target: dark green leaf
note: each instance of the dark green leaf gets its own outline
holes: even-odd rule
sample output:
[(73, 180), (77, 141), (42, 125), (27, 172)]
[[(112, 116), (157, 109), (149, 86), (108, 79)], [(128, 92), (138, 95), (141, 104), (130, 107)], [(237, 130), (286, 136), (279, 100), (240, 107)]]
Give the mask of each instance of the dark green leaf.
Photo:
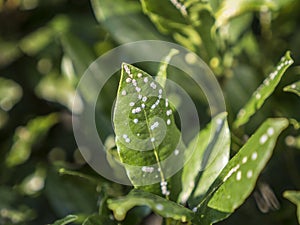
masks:
[(300, 191), (285, 191), (283, 194), (283, 196), (289, 200), (297, 206), (297, 215), (299, 225), (300, 223)]
[(229, 162), (222, 171), (221, 173), (211, 187), (206, 197), (197, 207), (197, 216), (195, 220), (196, 224), (206, 225), (215, 223), (229, 216), (237, 208), (242, 204), (252, 191), (254, 189), (257, 178), (267, 163), (271, 156), (278, 136), (288, 125), (288, 120), (283, 118), (279, 118), (266, 120), (256, 132), (251, 136), (247, 142), (241, 149)]
[(138, 190), (133, 190), (126, 196), (121, 198), (108, 200), (108, 205), (110, 209), (114, 212), (114, 215), (117, 220), (122, 220), (126, 217), (126, 213), (131, 209), (136, 206), (147, 206), (153, 210), (156, 213), (166, 218), (170, 218), (184, 222), (190, 221), (192, 218), (194, 213), (190, 210), (182, 206), (170, 201), (153, 194), (145, 192)]
[(105, 217), (107, 216), (101, 215), (95, 214), (95, 215), (90, 216), (84, 221), (82, 225), (116, 225), (118, 224), (113, 218), (111, 219)]
[(65, 225), (73, 222), (77, 220), (78, 218), (77, 216), (73, 215), (69, 215), (64, 218), (59, 220), (58, 220), (52, 224), (50, 225)]
[(290, 54), (289, 50), (281, 59), (279, 63), (277, 64), (276, 68), (263, 82), (259, 87), (253, 94), (250, 99), (242, 109), (240, 110), (234, 123), (234, 127), (238, 127), (248, 122), (251, 116), (255, 114), (255, 112), (261, 108), (265, 101), (273, 92), (280, 81), (286, 70), (292, 65), (293, 61), (290, 55)]
[(58, 216), (62, 216), (67, 215), (72, 213), (75, 214), (83, 213), (88, 214), (95, 212), (97, 209), (96, 205), (97, 197), (96, 189), (94, 185), (87, 185), (86, 181), (73, 176), (74, 177), (60, 176), (56, 170), (51, 169), (48, 170), (45, 185), (45, 194), (50, 205), (51, 205), (52, 209)]
[(228, 162), (230, 149), (230, 134), (226, 118), (226, 113), (222, 113), (213, 118), (210, 124), (205, 129), (201, 130), (198, 136), (190, 144), (185, 153), (188, 160), (183, 170), (182, 179), (182, 192), (179, 198), (180, 202), (185, 204), (189, 197), (189, 206), (192, 207), (196, 206), (202, 199), (212, 183), (213, 183), (221, 171)]
[(291, 92), (297, 94), (300, 98), (300, 81), (294, 83), (290, 85), (289, 85), (284, 88), (284, 91)]
[[(114, 122), (116, 137), (116, 143), (121, 160), (124, 164), (128, 175), (133, 185), (140, 188), (146, 189), (151, 192), (158, 194), (169, 195), (169, 191), (167, 189), (166, 172), (170, 171), (176, 165), (167, 165), (168, 162), (162, 162), (171, 155), (178, 158), (177, 162), (180, 163), (179, 156), (183, 151), (183, 146), (180, 137), (180, 133), (174, 121), (172, 109), (163, 89), (150, 75), (135, 67), (127, 64), (123, 64), (121, 78), (118, 91), (114, 114)], [(162, 187), (158, 184), (156, 184), (161, 181)]]
[(140, 6), (138, 2), (121, 0), (117, 0), (113, 1), (109, 0), (91, 0), (92, 4), (95, 15), (99, 23), (100, 23), (107, 29), (117, 42), (122, 44), (135, 41), (146, 40), (167, 40), (162, 36), (156, 31), (151, 23), (142, 15)]

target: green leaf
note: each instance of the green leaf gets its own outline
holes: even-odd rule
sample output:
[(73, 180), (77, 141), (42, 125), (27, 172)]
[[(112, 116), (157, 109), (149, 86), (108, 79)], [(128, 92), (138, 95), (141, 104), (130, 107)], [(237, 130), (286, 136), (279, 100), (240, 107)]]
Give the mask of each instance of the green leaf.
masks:
[(22, 55), (20, 50), (15, 42), (3, 40), (2, 41), (0, 37), (0, 50), (1, 54), (0, 61), (0, 68), (2, 68), (8, 65), (16, 60)]
[(105, 225), (103, 224), (108, 225), (117, 225), (117, 222), (105, 217), (106, 216), (102, 215), (95, 214), (90, 216), (83, 222), (83, 224), (81, 225)]
[[(135, 187), (141, 188), (157, 194), (169, 195), (167, 188), (166, 173), (172, 170), (174, 166), (174, 160), (171, 166), (168, 162), (164, 162), (165, 159), (172, 156), (177, 163), (180, 163), (180, 155), (183, 151), (183, 145), (180, 138), (180, 133), (176, 126), (173, 116), (173, 111), (162, 87), (150, 75), (135, 67), (127, 64), (123, 64), (121, 77), (118, 91), (114, 114), (114, 122), (116, 137), (116, 144), (121, 161), (125, 166), (128, 176)], [(162, 184), (160, 188), (159, 182)]]
[(22, 95), (22, 88), (17, 83), (12, 80), (0, 77), (0, 110), (8, 111), (21, 99)]
[(52, 210), (59, 216), (64, 216), (70, 214), (90, 214), (96, 211), (97, 209), (96, 203), (97, 195), (96, 189), (94, 185), (87, 185), (86, 181), (73, 176), (65, 176), (63, 177), (58, 174), (57, 171), (52, 168), (50, 168), (47, 173), (45, 184), (45, 195), (50, 205)]
[(59, 220), (58, 220), (52, 224), (50, 225), (65, 225), (73, 222), (77, 220), (78, 218), (77, 216), (73, 215), (69, 215), (64, 218)]
[(275, 119), (269, 119), (264, 122), (255, 133), (251, 136), (247, 142), (234, 157), (230, 160), (211, 187), (206, 197), (197, 207), (197, 215), (195, 218), (195, 223), (203, 225), (215, 223), (229, 216), (237, 208), (241, 205), (254, 189), (258, 177), (270, 158), (279, 135), (288, 125), (288, 120), (284, 118), (279, 118)]
[(159, 70), (156, 77), (155, 76), (155, 81), (159, 83), (163, 88), (165, 87), (165, 83), (167, 78), (167, 71), (168, 65), (172, 58), (174, 56), (179, 53), (179, 51), (175, 49), (171, 49), (168, 55), (163, 59), (162, 60), (159, 67)]
[(290, 54), (289, 50), (281, 59), (279, 63), (277, 64), (276, 68), (263, 82), (253, 94), (250, 99), (242, 109), (240, 110), (234, 123), (234, 127), (238, 127), (247, 123), (252, 115), (261, 108), (265, 101), (273, 92), (280, 81), (283, 75), (293, 62), (293, 60), (290, 55)]
[(297, 206), (297, 215), (299, 225), (300, 223), (300, 191), (285, 191), (283, 194), (284, 197), (289, 200)]
[[(75, 92), (75, 86), (67, 77), (55, 74), (47, 74), (49, 75), (43, 77), (38, 84), (35, 89), (35, 92), (39, 97), (48, 101), (60, 103), (62, 105), (66, 107), (71, 111), (72, 111)], [(76, 110), (80, 111), (81, 109), (79, 103), (78, 105), (78, 109), (74, 107), (74, 110)]]
[(289, 85), (284, 88), (284, 91), (291, 92), (297, 94), (299, 97), (300, 95), (300, 81), (294, 83), (290, 85)]
[(13, 144), (11, 149), (6, 158), (6, 164), (10, 167), (16, 166), (21, 164), (25, 162), (29, 157), (31, 153), (32, 147), (35, 143), (39, 141), (48, 131), (52, 126), (58, 122), (57, 114), (49, 114), (49, 115), (37, 117), (29, 121), (26, 126), (22, 127), (18, 127), (15, 132), (13, 139)]
[(186, 165), (183, 170), (182, 179), (182, 192), (178, 200), (182, 203), (185, 204), (189, 197), (189, 207), (195, 207), (200, 202), (211, 185), (215, 180), (221, 171), (229, 161), (230, 143), (230, 134), (226, 118), (227, 113), (223, 113), (214, 117), (208, 126), (199, 133), (190, 144), (186, 151), (185, 156), (189, 159), (186, 163)]
[(27, 36), (22, 39), (19, 44), (20, 47), (23, 52), (29, 55), (34, 55), (41, 51), (44, 48), (53, 40), (54, 36), (54, 32), (51, 28), (47, 27), (43, 27), (31, 33)]
[(206, 60), (218, 56), (217, 47), (211, 35), (211, 29), (215, 20), (210, 13), (211, 8), (208, 3), (201, 1), (183, 1), (185, 2), (175, 0), (175, 1), (146, 0), (141, 0), (144, 13), (147, 14), (152, 21), (162, 33), (171, 34), (176, 41), (189, 49), (198, 53)]
[(223, 1), (222, 1), (220, 9), (216, 12), (215, 17), (216, 17), (216, 21), (215, 23), (216, 27), (220, 27), (223, 26), (228, 23), (229, 20), (240, 15), (244, 15), (248, 12), (255, 11), (260, 11), (263, 7), (267, 9), (276, 9), (277, 6), (274, 1), (264, 0), (255, 0), (241, 1), (229, 0), (225, 0)]
[(68, 170), (64, 168), (60, 168), (62, 169), (59, 169), (59, 174), (63, 175), (67, 175), (81, 178), (94, 184), (98, 184), (102, 182), (101, 180), (94, 177), (80, 172)]
[(88, 45), (72, 34), (70, 33), (65, 33), (60, 36), (60, 37), (64, 51), (69, 57), (72, 61), (77, 75), (79, 79), (80, 78), (88, 67), (95, 59), (96, 57), (93, 51), (87, 46)]
[(190, 221), (193, 217), (194, 213), (190, 210), (180, 205), (165, 199), (156, 195), (138, 190), (132, 190), (127, 196), (116, 199), (108, 199), (108, 206), (114, 213), (115, 218), (118, 220), (122, 220), (126, 217), (126, 213), (131, 209), (136, 206), (147, 206), (152, 209), (156, 213), (166, 218), (170, 218), (184, 222)]
[(158, 33), (153, 26), (142, 14), (139, 2), (121, 0), (117, 0), (113, 1), (107, 0), (91, 0), (93, 10), (98, 21), (102, 25), (106, 28), (116, 41), (122, 44), (135, 41), (146, 40), (168, 40)]

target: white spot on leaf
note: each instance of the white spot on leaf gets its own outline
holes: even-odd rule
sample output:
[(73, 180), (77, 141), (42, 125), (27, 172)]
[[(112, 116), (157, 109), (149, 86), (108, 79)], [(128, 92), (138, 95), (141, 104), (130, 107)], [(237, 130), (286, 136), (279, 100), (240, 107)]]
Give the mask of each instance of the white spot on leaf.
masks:
[(147, 173), (151, 173), (155, 170), (153, 169), (155, 168), (147, 166), (143, 166), (142, 169), (142, 171)]
[(259, 139), (260, 144), (264, 144), (268, 139), (268, 136), (265, 134), (261, 136), (260, 141)]
[(253, 174), (253, 171), (251, 170), (250, 169), (247, 173), (247, 178), (251, 178)]
[(245, 164), (246, 163), (248, 158), (245, 156), (244, 158), (243, 156), (242, 163)]
[(252, 160), (256, 160), (257, 158), (257, 152), (254, 152), (251, 157)]
[(274, 133), (274, 128), (270, 127), (271, 128), (268, 128), (267, 132), (269, 136), (272, 136)]
[(158, 204), (155, 206), (157, 210), (162, 211), (164, 208), (162, 204)]
[(239, 180), (237, 181), (241, 180), (242, 176), (242, 172), (240, 171), (238, 171), (236, 176), (236, 180)]

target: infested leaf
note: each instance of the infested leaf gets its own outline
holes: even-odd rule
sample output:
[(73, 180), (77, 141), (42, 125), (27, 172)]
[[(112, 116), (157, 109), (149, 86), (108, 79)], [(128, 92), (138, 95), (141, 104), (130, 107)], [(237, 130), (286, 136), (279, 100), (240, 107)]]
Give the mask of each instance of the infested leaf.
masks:
[(258, 177), (261, 172), (270, 158), (279, 135), (288, 125), (288, 120), (283, 118), (278, 118), (276, 119), (269, 119), (264, 122), (255, 133), (251, 136), (247, 142), (234, 157), (230, 160), (211, 187), (205, 198), (197, 207), (197, 215), (194, 220), (196, 224), (206, 225), (215, 223), (229, 216), (236, 209), (241, 205), (254, 189)]
[(293, 60), (290, 55), (290, 54), (289, 50), (281, 59), (279, 63), (277, 64), (276, 68), (263, 82), (253, 94), (244, 107), (240, 110), (234, 123), (234, 127), (238, 127), (248, 122), (251, 116), (252, 116), (261, 108), (265, 101), (273, 92), (280, 81), (286, 70), (292, 65), (293, 61)]
[(284, 91), (291, 92), (297, 94), (299, 97), (300, 95), (300, 81), (294, 83), (290, 85), (289, 85), (284, 88)]
[(116, 199), (108, 199), (108, 206), (114, 213), (115, 218), (118, 220), (122, 220), (126, 217), (126, 213), (131, 209), (136, 206), (147, 206), (153, 210), (156, 213), (166, 218), (170, 218), (184, 222), (190, 221), (192, 218), (194, 213), (190, 210), (186, 208), (181, 205), (175, 203), (153, 194), (146, 192), (138, 190), (132, 190), (127, 196)]
[(162, 194), (167, 196), (171, 193), (168, 189), (167, 179), (171, 174), (174, 168), (174, 159), (180, 166), (180, 156), (183, 152), (184, 148), (180, 138), (180, 133), (176, 126), (173, 116), (174, 113), (162, 87), (150, 75), (135, 67), (127, 64), (123, 64), (121, 77), (115, 106), (114, 117), (114, 122), (116, 137), (116, 143), (121, 162), (124, 164), (128, 176), (135, 187), (144, 189), (157, 194)]

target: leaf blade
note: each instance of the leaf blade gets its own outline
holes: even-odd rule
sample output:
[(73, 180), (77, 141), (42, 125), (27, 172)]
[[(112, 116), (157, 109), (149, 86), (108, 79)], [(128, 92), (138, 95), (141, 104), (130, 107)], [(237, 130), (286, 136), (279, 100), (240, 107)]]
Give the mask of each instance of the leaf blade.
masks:
[(286, 70), (293, 64), (293, 60), (290, 55), (289, 51), (286, 52), (286, 53), (281, 59), (276, 68), (264, 81), (253, 94), (245, 105), (239, 112), (236, 119), (233, 124), (234, 127), (237, 128), (243, 125), (249, 121), (250, 117), (254, 115), (262, 106), (267, 98), (272, 94), (276, 87), (279, 83)]
[[(202, 223), (203, 224), (212, 224), (221, 220), (229, 216), (236, 208), (240, 206), (253, 190), (257, 179), (260, 173), (263, 169), (271, 156), (277, 139), (280, 134), (288, 125), (288, 120), (284, 118), (278, 118), (274, 119), (269, 119), (263, 123), (236, 155), (232, 158), (222, 171), (221, 173), (210, 189), (209, 193), (204, 201), (199, 204), (195, 221), (196, 224)], [(258, 146), (255, 148), (252, 146)]]
[[(116, 142), (118, 151), (121, 161), (125, 166), (128, 175), (132, 183), (136, 188), (140, 188), (158, 194), (169, 195), (169, 191), (164, 188), (167, 184), (165, 175), (165, 171), (172, 169), (165, 166), (161, 163), (173, 153), (180, 159), (176, 149), (179, 144), (182, 149), (180, 137), (180, 133), (176, 126), (170, 104), (167, 99), (163, 89), (150, 75), (135, 67), (127, 64), (123, 64), (121, 77), (115, 106), (114, 117), (114, 121), (116, 136)], [(159, 181), (162, 185), (157, 184)]]
[(116, 220), (123, 220), (125, 217), (127, 212), (132, 208), (136, 206), (140, 206), (144, 205), (149, 207), (156, 213), (166, 218), (171, 218), (175, 220), (179, 220), (183, 222), (190, 221), (192, 218), (194, 213), (190, 210), (182, 206), (175, 203), (153, 194), (146, 192), (138, 190), (132, 190), (127, 196), (116, 199), (108, 199), (108, 206), (114, 213)]
[(291, 92), (297, 94), (300, 98), (300, 81), (296, 82), (290, 85), (286, 86), (283, 90), (287, 92)]
[(64, 218), (56, 221), (51, 225), (65, 225), (73, 222), (77, 220), (78, 218), (78, 216), (74, 215), (69, 215)]
[(283, 194), (284, 197), (293, 203), (297, 206), (297, 215), (299, 225), (300, 223), (300, 191), (285, 191)]
[[(182, 191), (178, 201), (185, 204), (185, 203), (189, 197), (189, 206), (192, 207), (197, 206), (196, 201), (199, 202), (229, 160), (230, 144), (230, 134), (226, 118), (227, 118), (226, 113), (221, 113), (213, 118), (209, 125), (204, 129), (200, 131), (198, 135), (191, 143), (186, 150), (189, 160), (183, 170), (182, 179)], [(194, 151), (193, 148), (197, 148)], [(190, 155), (192, 150), (192, 155)]]

